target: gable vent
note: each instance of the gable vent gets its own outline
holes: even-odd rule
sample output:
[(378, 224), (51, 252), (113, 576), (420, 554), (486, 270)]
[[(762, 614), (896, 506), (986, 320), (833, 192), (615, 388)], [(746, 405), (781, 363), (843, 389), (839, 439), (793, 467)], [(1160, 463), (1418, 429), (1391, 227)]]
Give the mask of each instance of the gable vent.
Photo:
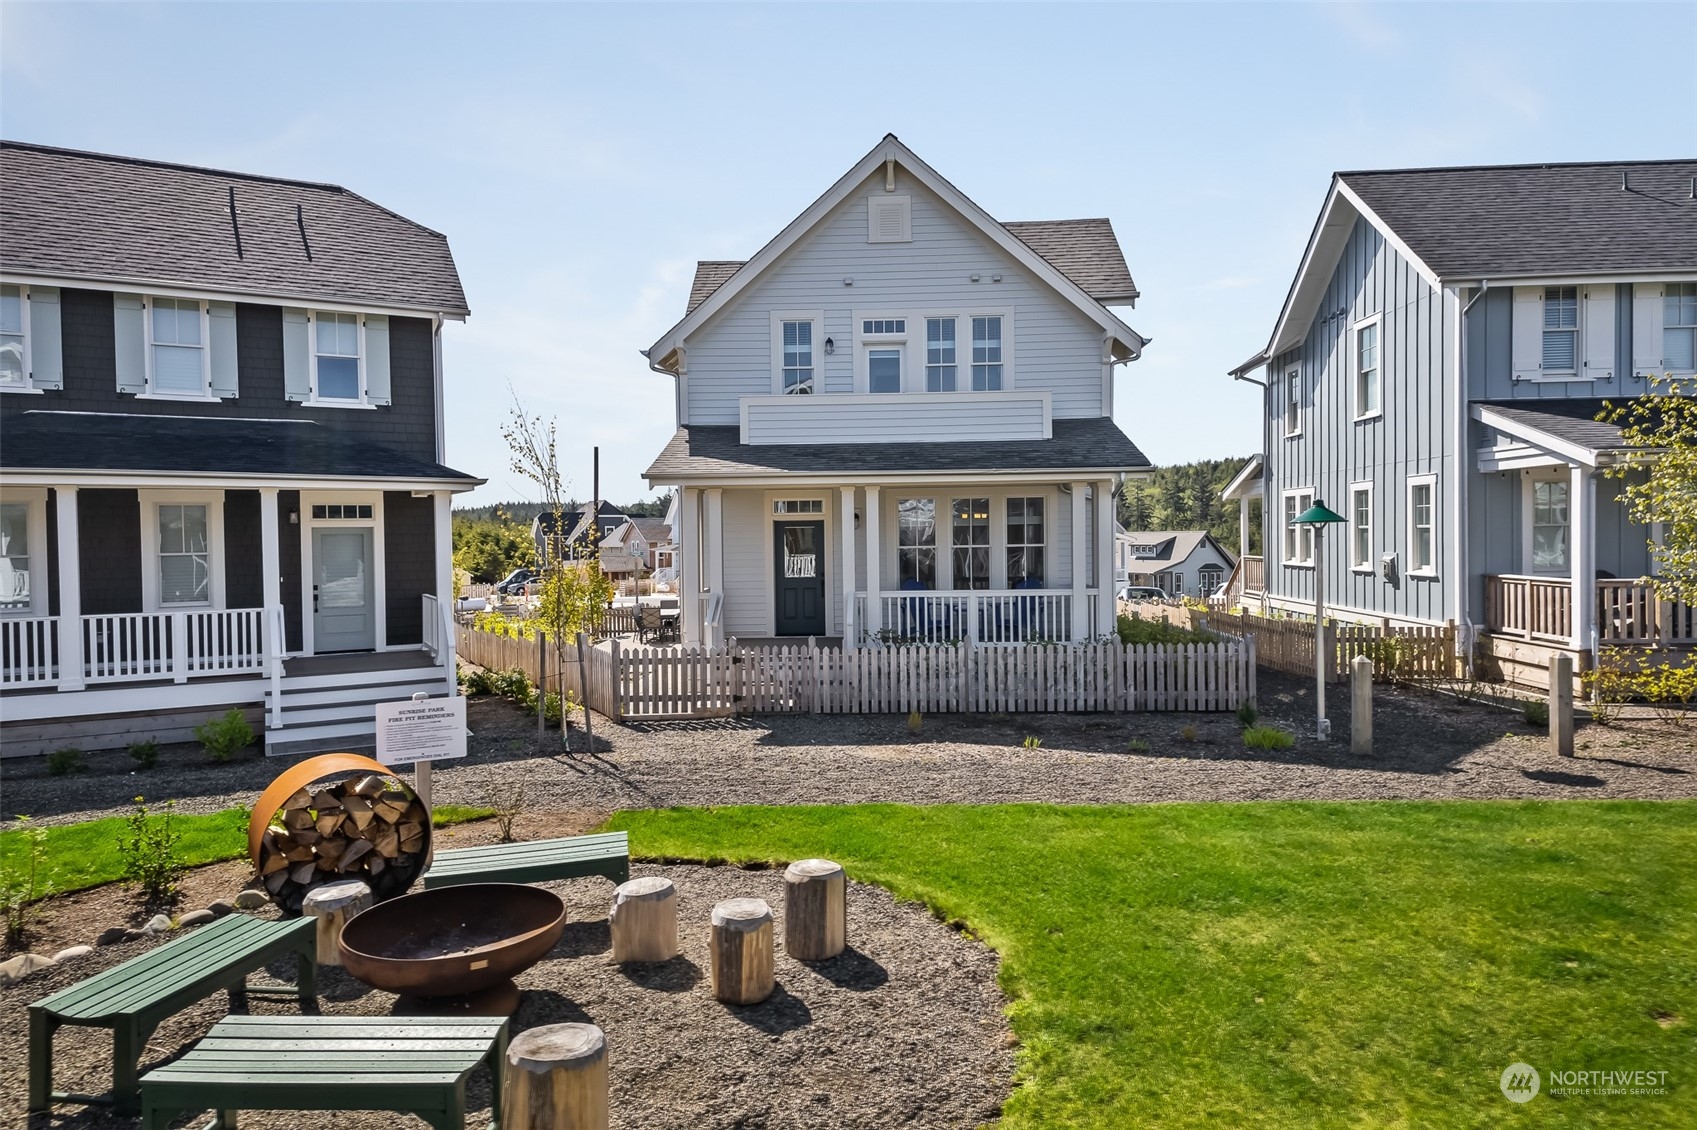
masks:
[(869, 197), (869, 224), (868, 243), (908, 242), (912, 241), (911, 226), (911, 195), (884, 195)]

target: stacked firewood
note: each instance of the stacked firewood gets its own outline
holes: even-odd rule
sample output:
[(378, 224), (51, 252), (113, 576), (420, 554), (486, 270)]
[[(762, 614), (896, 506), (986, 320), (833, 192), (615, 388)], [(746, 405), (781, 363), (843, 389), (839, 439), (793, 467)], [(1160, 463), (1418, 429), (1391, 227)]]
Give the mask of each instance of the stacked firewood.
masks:
[(423, 804), (402, 786), (375, 773), (312, 790), (303, 787), (288, 798), (263, 834), (258, 859), (259, 875), (273, 902), (289, 914), (298, 914), (308, 891), (321, 883), (351, 878), (367, 882), (377, 902), (404, 892), (422, 871), (427, 860), (429, 815)]

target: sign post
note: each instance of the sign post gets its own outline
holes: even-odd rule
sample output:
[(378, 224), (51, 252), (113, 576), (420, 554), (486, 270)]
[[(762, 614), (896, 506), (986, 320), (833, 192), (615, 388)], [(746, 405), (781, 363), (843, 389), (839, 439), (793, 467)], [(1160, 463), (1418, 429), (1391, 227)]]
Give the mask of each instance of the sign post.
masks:
[(459, 759), (467, 756), (466, 700), (458, 695), (432, 699), (426, 692), (419, 692), (410, 700), (376, 704), (377, 761), (390, 768), (410, 764), (415, 766), (415, 793), (428, 810), (432, 808), (432, 765), (434, 760)]

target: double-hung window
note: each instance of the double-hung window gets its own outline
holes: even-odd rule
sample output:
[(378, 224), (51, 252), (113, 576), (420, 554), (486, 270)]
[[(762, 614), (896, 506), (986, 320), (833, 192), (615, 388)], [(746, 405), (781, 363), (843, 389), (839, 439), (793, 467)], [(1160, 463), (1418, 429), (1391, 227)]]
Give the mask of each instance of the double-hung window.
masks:
[(1297, 525), (1294, 520), (1313, 505), (1314, 493), (1311, 489), (1284, 492), (1283, 561), (1284, 565), (1310, 567), (1314, 565), (1314, 531), (1311, 525)]
[(972, 320), (972, 385), (973, 391), (995, 391), (1003, 388), (1003, 320), (1001, 316), (974, 316)]
[(157, 511), (159, 601), (160, 605), (210, 604), (211, 569), (207, 504), (159, 504)]
[(926, 322), (926, 391), (931, 392), (954, 392), (957, 387), (956, 318), (928, 318)]
[(1379, 415), (1381, 411), (1381, 358), (1380, 337), (1381, 323), (1376, 319), (1357, 326), (1355, 348), (1355, 418), (1363, 419)]
[(313, 316), (314, 330), (314, 400), (358, 402), (363, 399), (361, 360), (361, 335), (358, 315), (350, 313), (315, 312)]
[(1009, 588), (1044, 588), (1046, 574), (1044, 512), (1044, 499), (1040, 497), (1014, 497), (1006, 501), (1007, 518), (1006, 527), (1007, 584)]
[(1284, 425), (1284, 433), (1287, 437), (1299, 435), (1301, 431), (1301, 383), (1300, 370), (1293, 368), (1287, 372), (1285, 379), (1285, 399), (1283, 411)]
[(813, 322), (801, 320), (791, 321), (787, 320), (782, 323), (782, 347), (783, 351), (782, 390), (785, 395), (808, 395), (815, 391), (814, 379)]
[(26, 361), (26, 328), (25, 305), (22, 287), (15, 285), (7, 284), (0, 287), (0, 386), (25, 386), (28, 382), (28, 371)]
[(1569, 508), (1569, 483), (1561, 480), (1541, 481), (1531, 483), (1531, 568), (1534, 573), (1567, 573), (1569, 562), (1570, 521)]
[(1373, 513), (1372, 500), (1373, 492), (1371, 484), (1355, 484), (1350, 491), (1350, 555), (1351, 567), (1356, 570), (1368, 571), (1372, 569), (1373, 540)]
[(1578, 372), (1578, 343), (1579, 307), (1578, 288), (1574, 286), (1547, 287), (1544, 294), (1541, 372), (1547, 376)]
[(990, 503), (988, 498), (957, 498), (952, 501), (953, 588), (959, 590), (990, 588)]
[(1697, 368), (1697, 283), (1667, 283), (1664, 288), (1663, 309), (1663, 361), (1668, 370), (1679, 372), (1690, 372)]
[(150, 379), (148, 392), (155, 395), (194, 398), (209, 398), (209, 365), (205, 343), (203, 304), (196, 299), (149, 298), (147, 302), (148, 308)]
[(898, 528), (897, 551), (899, 583), (902, 589), (930, 590), (936, 588), (936, 539), (935, 500), (930, 498), (898, 499)]
[(1436, 476), (1420, 476), (1409, 480), (1408, 508), (1409, 512), (1409, 573), (1416, 575), (1434, 575), (1437, 570), (1436, 547)]
[(27, 613), (32, 609), (36, 594), (32, 581), (31, 559), (33, 514), (32, 507), (40, 504), (18, 501), (0, 502), (0, 613)]

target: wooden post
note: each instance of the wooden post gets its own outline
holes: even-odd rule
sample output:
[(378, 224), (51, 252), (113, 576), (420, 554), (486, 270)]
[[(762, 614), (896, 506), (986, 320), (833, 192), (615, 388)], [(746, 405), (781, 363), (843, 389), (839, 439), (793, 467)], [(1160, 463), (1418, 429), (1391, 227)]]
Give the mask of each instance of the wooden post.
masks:
[(1548, 722), (1551, 752), (1560, 757), (1574, 756), (1573, 675), (1573, 659), (1571, 655), (1560, 653), (1552, 657), (1550, 664), (1548, 702)]
[(344, 880), (318, 886), (307, 892), (302, 905), (302, 915), (317, 919), (316, 936), (316, 960), (319, 965), (334, 966), (342, 965), (337, 945), (347, 921), (373, 905), (371, 889), (364, 881)]
[(804, 961), (824, 960), (842, 953), (846, 945), (846, 880), (842, 866), (825, 859), (806, 859), (791, 864), (786, 870), (785, 931), (785, 948), (790, 957)]
[(739, 898), (718, 902), (711, 914), (711, 952), (710, 981), (714, 997), (724, 1003), (739, 1005), (757, 1004), (770, 996), (775, 984), (773, 964), (773, 914), (763, 899)]
[[(588, 635), (580, 630), (577, 635), (578, 658), (581, 686), (583, 693), (583, 707), (586, 735), (587, 751), (593, 753), (594, 748), (593, 739), (592, 713), (590, 705), (590, 691), (588, 669)], [(565, 729), (563, 711), (562, 716), (562, 726), (563, 734)]]
[(609, 1092), (606, 1038), (595, 1024), (561, 1023), (528, 1029), (513, 1038), (506, 1052), (507, 1066), (502, 1086), (500, 1121), (505, 1130), (607, 1130), (609, 1123)]
[(676, 888), (670, 879), (655, 876), (632, 879), (618, 886), (609, 915), (613, 960), (618, 963), (635, 962), (664, 962), (678, 955)]
[[(537, 680), (539, 699), (537, 736), (539, 745), (545, 740), (545, 729), (546, 675), (547, 633), (539, 631), (537, 635), (538, 642), (537, 665)], [(565, 717), (563, 678), (562, 680), (562, 729), (565, 730), (567, 725)]]
[(1372, 661), (1366, 655), (1357, 655), (1351, 664), (1351, 753), (1360, 756), (1371, 756), (1373, 744), (1373, 698), (1372, 683), (1374, 670)]

